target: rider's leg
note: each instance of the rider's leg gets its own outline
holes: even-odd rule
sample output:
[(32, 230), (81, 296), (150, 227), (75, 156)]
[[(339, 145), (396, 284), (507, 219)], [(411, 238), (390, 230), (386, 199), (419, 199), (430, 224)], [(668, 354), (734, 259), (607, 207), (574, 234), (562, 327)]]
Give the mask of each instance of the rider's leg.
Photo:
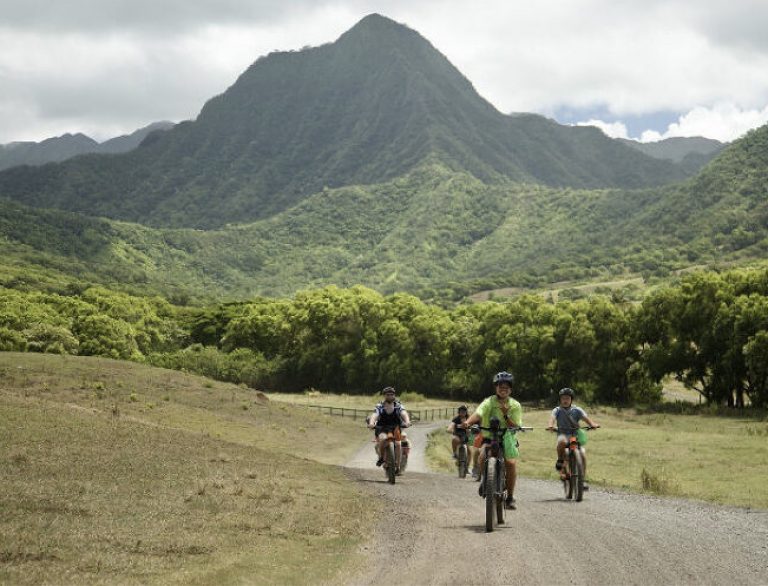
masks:
[(457, 459), (457, 453), (458, 447), (460, 444), (460, 440), (458, 436), (454, 435), (452, 437), (452, 447), (453, 457)]
[(568, 442), (567, 438), (563, 435), (558, 435), (556, 448), (557, 452), (557, 460), (560, 467), (558, 470), (562, 469), (562, 465), (565, 459), (566, 455), (566, 449)]
[(395, 444), (395, 453), (396, 469), (399, 469), (401, 460), (402, 450), (402, 446), (401, 441), (396, 441)]
[(386, 451), (387, 435), (386, 433), (380, 433), (378, 437), (378, 452), (380, 460), (384, 460), (386, 455)]
[(471, 470), (479, 475), (478, 460), (479, 449), (471, 445), (468, 445), (469, 458)]
[(516, 459), (505, 459), (506, 471), (506, 485), (507, 491), (509, 496), (513, 496), (515, 488), (516, 480)]

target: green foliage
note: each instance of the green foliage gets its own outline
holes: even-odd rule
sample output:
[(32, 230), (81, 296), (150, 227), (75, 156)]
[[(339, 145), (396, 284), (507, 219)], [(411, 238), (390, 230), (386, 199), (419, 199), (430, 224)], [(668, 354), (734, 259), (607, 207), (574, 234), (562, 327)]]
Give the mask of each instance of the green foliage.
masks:
[(685, 276), (678, 287), (663, 290), (644, 300), (637, 322), (638, 341), (643, 345), (642, 359), (650, 374), (657, 380), (668, 374), (673, 374), (687, 386), (696, 389), (708, 402), (743, 407), (747, 397), (753, 406), (765, 406), (768, 402), (766, 391), (764, 368), (761, 363), (765, 355), (766, 332), (768, 328), (768, 280), (766, 271), (737, 270), (726, 273), (699, 272)]
[(56, 294), (18, 291), (0, 288), (0, 345), (5, 350), (23, 350), (52, 353), (92, 355), (138, 360), (151, 351), (159, 351), (178, 345), (182, 332), (170, 306), (160, 299), (138, 298), (98, 288), (90, 288), (78, 295), (65, 296)]

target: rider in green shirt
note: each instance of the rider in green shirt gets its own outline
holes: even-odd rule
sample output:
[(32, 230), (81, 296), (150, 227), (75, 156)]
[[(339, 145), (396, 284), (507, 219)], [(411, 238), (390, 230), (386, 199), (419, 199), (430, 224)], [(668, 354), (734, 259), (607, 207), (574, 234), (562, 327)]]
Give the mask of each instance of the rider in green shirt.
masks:
[[(490, 422), (493, 417), (497, 418), (502, 426), (513, 427), (522, 427), (522, 408), (519, 402), (510, 397), (513, 375), (507, 372), (499, 372), (494, 377), (495, 395), (489, 397), (482, 402), (464, 424), (467, 427), (480, 423), (482, 427), (490, 427)], [(504, 453), (506, 468), (507, 499), (506, 504), (507, 508), (516, 509), (514, 492), (516, 477), (516, 460), (518, 456), (517, 443), (513, 433), (506, 433), (504, 437)], [(484, 453), (480, 450), (478, 468), (483, 471), (484, 459)], [(485, 483), (481, 481), (481, 489)]]

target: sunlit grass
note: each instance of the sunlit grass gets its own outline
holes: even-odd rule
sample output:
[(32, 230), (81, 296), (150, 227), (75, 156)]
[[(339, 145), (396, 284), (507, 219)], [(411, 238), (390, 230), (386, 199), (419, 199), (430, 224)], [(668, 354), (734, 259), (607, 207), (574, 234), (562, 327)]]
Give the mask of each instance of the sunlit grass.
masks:
[[(731, 416), (644, 414), (631, 410), (622, 411), (612, 408), (596, 408), (587, 412), (604, 427), (590, 432), (587, 447), (589, 479), (593, 484), (639, 492), (685, 497), (747, 507), (768, 508), (768, 486), (765, 472), (768, 468), (768, 451), (764, 448), (768, 435), (768, 421), (763, 413), (751, 418)], [(519, 470), (521, 476), (557, 480), (554, 464), (556, 459), (554, 434), (544, 431), (551, 410), (524, 409), (524, 424), (535, 427), (534, 431), (519, 435), (521, 450)], [(450, 438), (440, 429), (431, 436), (430, 463), (438, 470), (453, 473), (453, 465), (450, 459)]]
[(1, 583), (137, 583), (141, 584), (247, 582), (303, 584), (326, 580), (355, 560), (358, 543), (368, 535), (372, 503), (357, 491), (337, 467), (318, 462), (342, 463), (369, 435), (354, 422), (324, 417), (299, 406), (276, 404), (252, 390), (174, 372), (109, 360), (42, 355), (0, 353), (0, 574)]

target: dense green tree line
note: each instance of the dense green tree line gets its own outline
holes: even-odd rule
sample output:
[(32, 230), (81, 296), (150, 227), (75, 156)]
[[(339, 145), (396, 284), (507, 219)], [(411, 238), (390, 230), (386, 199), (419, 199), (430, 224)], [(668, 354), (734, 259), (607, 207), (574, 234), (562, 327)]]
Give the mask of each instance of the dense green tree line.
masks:
[(501, 303), (493, 301), (444, 309), (404, 293), (385, 295), (361, 286), (345, 289), (332, 287), (303, 291), (291, 298), (261, 298), (200, 308), (177, 308), (158, 298), (141, 298), (96, 287), (68, 295), (0, 290), (0, 349), (96, 355), (143, 361), (257, 387), (299, 391), (310, 388), (368, 394), (388, 384), (429, 395), (476, 400), (491, 392), (491, 374), (505, 368), (516, 375), (516, 395), (526, 401), (547, 400), (562, 386), (573, 386), (588, 400), (616, 404), (651, 403), (660, 399), (660, 380), (672, 374), (712, 404), (768, 406), (768, 270), (739, 270), (725, 273), (701, 272), (684, 276), (678, 285), (659, 290), (639, 304), (622, 303), (603, 296), (554, 303), (532, 294)]

